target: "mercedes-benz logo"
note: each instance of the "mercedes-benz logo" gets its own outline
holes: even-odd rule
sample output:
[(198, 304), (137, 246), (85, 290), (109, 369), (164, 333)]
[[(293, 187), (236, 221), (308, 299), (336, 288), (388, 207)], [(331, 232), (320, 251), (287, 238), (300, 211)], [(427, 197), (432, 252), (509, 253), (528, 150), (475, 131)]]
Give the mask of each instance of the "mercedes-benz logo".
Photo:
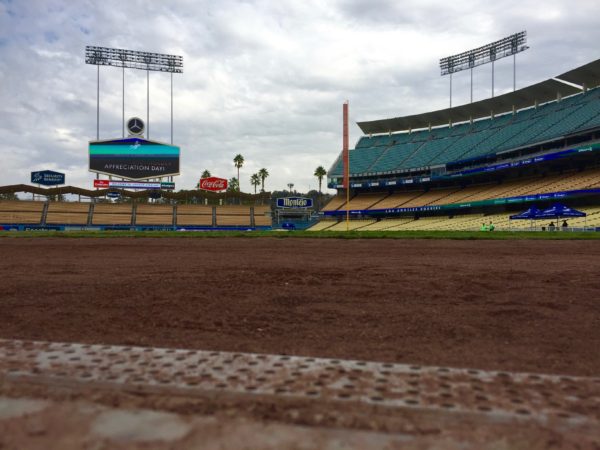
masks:
[(143, 133), (144, 129), (145, 128), (144, 123), (140, 118), (135, 117), (130, 119), (129, 119), (127, 123), (127, 128), (131, 135), (140, 135)]

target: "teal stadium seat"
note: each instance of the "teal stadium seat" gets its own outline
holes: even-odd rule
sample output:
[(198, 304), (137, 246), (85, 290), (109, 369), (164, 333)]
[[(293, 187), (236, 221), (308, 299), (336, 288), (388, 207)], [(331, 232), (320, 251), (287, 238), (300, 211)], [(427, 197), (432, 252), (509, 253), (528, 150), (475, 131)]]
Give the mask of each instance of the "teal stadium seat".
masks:
[[(578, 132), (600, 126), (600, 87), (587, 92), (516, 112), (466, 123), (427, 130), (361, 137), (351, 154), (351, 173), (355, 175), (366, 173), (389, 173), (471, 159), (526, 146), (549, 141)], [(333, 177), (341, 177), (343, 169), (341, 154), (331, 169), (329, 175)]]
[(397, 145), (389, 148), (379, 157), (369, 169), (368, 172), (383, 172), (396, 170), (400, 168), (402, 161), (411, 155), (423, 143), (418, 142), (416, 143), (409, 143)]
[(417, 152), (407, 158), (402, 164), (403, 166), (410, 167), (419, 167), (426, 166), (437, 156), (443, 152), (453, 144), (459, 140), (462, 136), (454, 136), (438, 139), (434, 139), (423, 144)]

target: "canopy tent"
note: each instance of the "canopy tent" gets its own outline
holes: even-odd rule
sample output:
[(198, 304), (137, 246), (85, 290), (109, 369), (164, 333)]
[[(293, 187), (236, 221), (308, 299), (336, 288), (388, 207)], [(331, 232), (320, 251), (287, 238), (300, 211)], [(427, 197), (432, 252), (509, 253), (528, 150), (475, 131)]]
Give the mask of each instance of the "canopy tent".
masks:
[[(530, 220), (530, 229), (533, 228), (533, 220), (536, 220), (541, 214), (543, 212), (534, 205), (533, 204), (530, 208), (520, 214), (512, 215), (508, 218), (511, 220)], [(510, 226), (510, 220), (509, 222), (509, 228)]]
[(512, 215), (508, 218), (511, 220), (532, 220), (537, 219), (542, 212), (542, 211), (535, 206), (531, 206), (530, 208), (520, 214)]
[(561, 218), (586, 217), (587, 215), (585, 212), (579, 211), (562, 204), (557, 203), (551, 207), (542, 211), (533, 205), (527, 210), (519, 214), (509, 216), (509, 220), (530, 220), (530, 227), (531, 227), (533, 220), (548, 219), (557, 219), (556, 227), (558, 227), (558, 220)]
[[(585, 217), (588, 215), (581, 211), (576, 210), (565, 205), (557, 203), (551, 207), (541, 212), (541, 214), (537, 217), (540, 219), (556, 218), (556, 226), (558, 229), (558, 220), (562, 218)], [(584, 227), (588, 224), (586, 223)]]
[(565, 205), (557, 203), (551, 207), (541, 212), (539, 218), (552, 218), (556, 217), (560, 218), (579, 217), (586, 217), (587, 214), (581, 211), (576, 210)]

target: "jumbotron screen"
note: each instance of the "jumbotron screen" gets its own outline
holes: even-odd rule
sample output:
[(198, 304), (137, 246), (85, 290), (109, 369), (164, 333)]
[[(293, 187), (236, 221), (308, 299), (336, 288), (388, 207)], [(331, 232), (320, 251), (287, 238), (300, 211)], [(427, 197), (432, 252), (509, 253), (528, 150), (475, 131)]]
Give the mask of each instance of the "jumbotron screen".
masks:
[(175, 175), (179, 175), (179, 165), (180, 151), (179, 147), (134, 137), (124, 139), (101, 141), (93, 141), (89, 143), (89, 171), (136, 180)]

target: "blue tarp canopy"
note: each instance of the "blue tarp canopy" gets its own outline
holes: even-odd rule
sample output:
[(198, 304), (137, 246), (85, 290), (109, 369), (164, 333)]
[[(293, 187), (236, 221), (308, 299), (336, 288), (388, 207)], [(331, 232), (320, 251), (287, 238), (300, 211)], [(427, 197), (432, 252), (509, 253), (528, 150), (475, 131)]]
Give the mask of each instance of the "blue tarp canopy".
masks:
[(553, 218), (583, 217), (586, 217), (586, 213), (574, 209), (564, 205), (556, 203), (552, 207), (542, 211), (535, 206), (530, 207), (529, 209), (519, 214), (510, 216), (510, 220), (517, 220), (521, 219), (526, 220), (533, 220)]
[(541, 212), (541, 214), (537, 217), (541, 219), (546, 218), (557, 218), (580, 217), (586, 217), (587, 214), (564, 205), (557, 203), (551, 207)]
[(538, 218), (539, 218), (542, 213), (542, 211), (535, 206), (531, 206), (530, 208), (520, 214), (512, 215), (509, 218), (512, 220), (534, 220)]

